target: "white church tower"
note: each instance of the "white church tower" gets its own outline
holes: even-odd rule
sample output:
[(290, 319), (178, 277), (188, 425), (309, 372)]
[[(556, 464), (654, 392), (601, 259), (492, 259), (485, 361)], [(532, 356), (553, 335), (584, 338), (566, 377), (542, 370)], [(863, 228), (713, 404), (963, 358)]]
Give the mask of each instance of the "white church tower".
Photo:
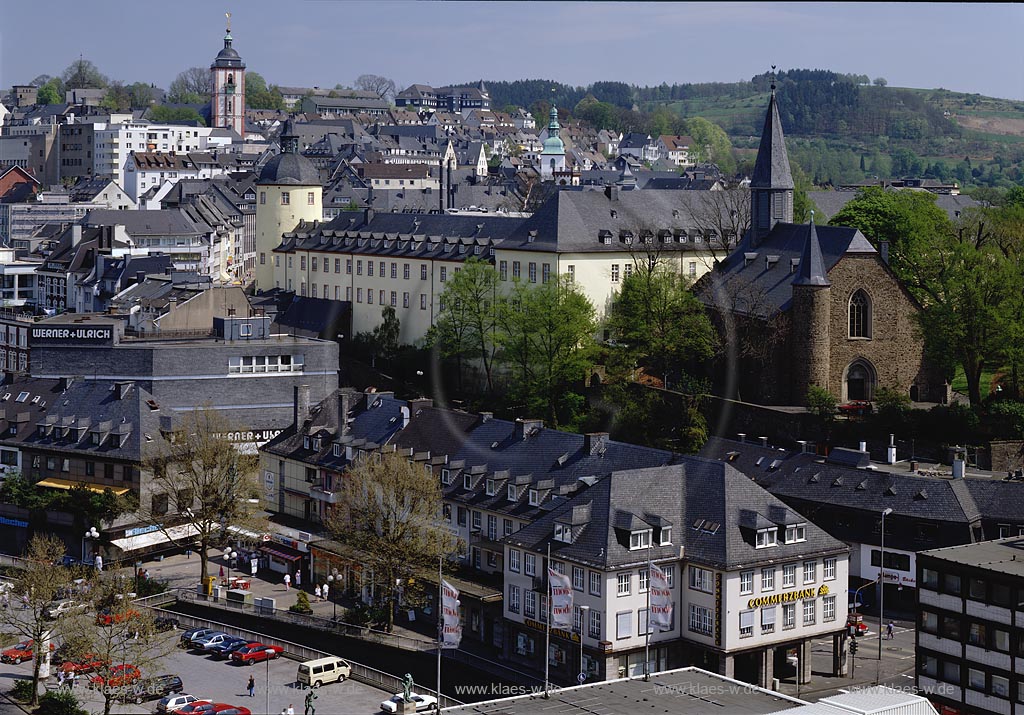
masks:
[(212, 76), (213, 92), (211, 103), (211, 118), (213, 127), (232, 129), (244, 139), (245, 133), (245, 65), (238, 53), (232, 46), (232, 39), (230, 27), (230, 13), (226, 13), (228, 23), (223, 48), (218, 54), (210, 68)]

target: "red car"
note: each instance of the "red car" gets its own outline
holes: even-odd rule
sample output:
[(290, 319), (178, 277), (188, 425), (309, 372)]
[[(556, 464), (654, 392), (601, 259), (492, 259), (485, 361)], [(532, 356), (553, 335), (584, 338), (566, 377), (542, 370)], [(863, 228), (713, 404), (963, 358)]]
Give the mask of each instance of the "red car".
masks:
[(97, 625), (104, 626), (109, 626), (113, 624), (119, 624), (128, 620), (140, 618), (141, 614), (137, 610), (131, 609), (121, 612), (115, 613), (105, 609), (97, 614), (96, 619)]
[(847, 416), (864, 416), (872, 413), (873, 409), (872, 403), (868, 401), (856, 400), (841, 405), (837, 408), (840, 413)]
[(205, 711), (206, 715), (251, 715), (251, 711), (244, 707), (231, 705), (223, 703), (215, 703), (212, 709)]
[[(32, 660), (34, 651), (34, 640), (27, 640), (3, 651), (0, 655), (0, 661), (17, 665), (24, 661)], [(54, 646), (51, 642), (49, 651), (54, 652)]]
[(216, 704), (207, 700), (194, 702), (173, 711), (182, 715), (203, 715), (212, 711)]
[(238, 664), (255, 665), (255, 663), (276, 658), (283, 652), (283, 648), (279, 646), (267, 645), (258, 642), (254, 642), (232, 653), (231, 657), (234, 662)]
[(80, 674), (94, 672), (105, 665), (103, 661), (99, 660), (97, 656), (93, 654), (87, 654), (76, 660), (65, 661), (61, 666), (61, 670), (66, 673), (73, 673)]
[(136, 666), (129, 664), (123, 664), (111, 667), (106, 677), (98, 675), (91, 679), (89, 685), (93, 688), (101, 688), (105, 686), (115, 687), (119, 687), (132, 684), (139, 680), (142, 676), (139, 670)]

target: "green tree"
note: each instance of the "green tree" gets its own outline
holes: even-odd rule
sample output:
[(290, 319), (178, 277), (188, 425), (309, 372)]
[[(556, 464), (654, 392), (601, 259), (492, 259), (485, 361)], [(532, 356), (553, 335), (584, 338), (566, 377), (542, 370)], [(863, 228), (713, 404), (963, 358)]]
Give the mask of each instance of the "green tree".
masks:
[[(436, 573), (439, 558), (454, 553), (457, 545), (452, 534), (442, 523), (442, 498), (439, 480), (428, 471), (394, 450), (356, 459), (344, 476), (341, 499), (329, 513), (325, 525), (334, 538), (358, 551), (366, 571), (374, 575), (380, 600), (386, 608), (386, 629), (392, 631), (400, 589), (403, 584), (408, 587), (411, 579), (419, 579), (421, 572)], [(401, 591), (407, 601), (413, 596), (410, 588)]]
[(800, 166), (791, 160), (791, 171), (794, 181), (794, 223), (809, 223), (811, 212), (818, 210), (813, 200), (809, 197), (808, 192), (814, 188), (810, 179)]
[(393, 307), (389, 305), (382, 308), (382, 323), (373, 329), (373, 342), (379, 355), (386, 360), (392, 360), (397, 353), (399, 346), (400, 322)]
[(686, 121), (686, 130), (693, 140), (693, 148), (699, 162), (714, 162), (726, 176), (734, 175), (736, 168), (736, 163), (732, 150), (732, 146), (727, 134), (721, 127), (702, 117), (695, 117)]
[(122, 82), (115, 80), (108, 85), (106, 97), (100, 102), (100, 106), (111, 111), (118, 112), (122, 112), (128, 110), (131, 106), (131, 95), (129, 90)]
[(245, 81), (245, 97), (247, 106), (254, 109), (271, 109), (280, 110), (284, 109), (284, 103), (282, 95), (276, 87), (268, 87), (264, 78), (258, 72), (246, 72)]
[(205, 122), (200, 114), (194, 109), (190, 107), (170, 107), (163, 105), (157, 105), (150, 108), (148, 112), (148, 117), (151, 121), (160, 123), (173, 122), (194, 122), (201, 126), (205, 126)]
[(808, 390), (806, 398), (808, 411), (817, 416), (826, 422), (831, 422), (834, 418), (838, 401), (829, 391), (816, 385), (812, 385)]
[(134, 109), (144, 109), (150, 106), (153, 102), (153, 86), (144, 82), (137, 82), (128, 86), (128, 90), (130, 101), (130, 107)]
[(97, 67), (90, 61), (81, 57), (66, 68), (61, 76), (65, 89), (99, 89), (107, 87), (109, 83), (109, 79), (99, 71)]
[(59, 80), (55, 78), (39, 87), (37, 95), (37, 104), (43, 105), (60, 104), (63, 100), (63, 95), (58, 88)]
[(436, 325), (432, 329), (431, 341), (439, 346), (444, 357), (456, 357), (461, 382), (462, 365), (465, 358), (479, 359), (488, 394), (493, 391), (493, 372), (496, 349), (496, 327), (498, 316), (498, 276), (494, 266), (472, 256), (449, 278), (440, 298), (441, 308)]

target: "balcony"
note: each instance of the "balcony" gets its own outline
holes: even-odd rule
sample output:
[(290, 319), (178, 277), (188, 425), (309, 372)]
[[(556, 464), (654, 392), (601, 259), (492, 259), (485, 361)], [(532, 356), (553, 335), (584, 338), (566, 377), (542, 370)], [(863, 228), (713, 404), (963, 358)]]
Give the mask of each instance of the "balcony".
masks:
[(336, 504), (339, 500), (339, 492), (329, 491), (321, 485), (315, 485), (310, 487), (309, 495), (315, 500), (330, 504)]

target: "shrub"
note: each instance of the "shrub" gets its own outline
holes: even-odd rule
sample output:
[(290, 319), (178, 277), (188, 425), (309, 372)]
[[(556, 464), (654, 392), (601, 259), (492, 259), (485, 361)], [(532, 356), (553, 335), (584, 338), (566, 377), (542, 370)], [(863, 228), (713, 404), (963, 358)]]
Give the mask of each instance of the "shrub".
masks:
[(75, 695), (68, 691), (57, 690), (48, 692), (41, 697), (37, 711), (37, 715), (88, 715), (87, 711), (80, 707), (78, 700)]
[(10, 693), (15, 699), (25, 702), (27, 702), (31, 700), (33, 696), (33, 685), (32, 680), (23, 679), (15, 681)]
[(837, 399), (827, 390), (813, 384), (808, 390), (807, 397), (807, 403), (809, 412), (827, 420), (833, 419), (836, 411), (837, 403)]
[(994, 402), (989, 408), (990, 414), (998, 420), (1004, 423), (1006, 430), (1013, 436), (1018, 438), (1024, 435), (1024, 403), (1010, 400)]
[(906, 412), (911, 408), (911, 400), (908, 394), (886, 387), (880, 387), (875, 391), (874, 399), (881, 413), (894, 416), (901, 415)]
[(288, 608), (289, 610), (297, 613), (308, 614), (312, 613), (312, 609), (310, 605), (309, 598), (305, 591), (299, 591), (296, 598), (296, 603)]

